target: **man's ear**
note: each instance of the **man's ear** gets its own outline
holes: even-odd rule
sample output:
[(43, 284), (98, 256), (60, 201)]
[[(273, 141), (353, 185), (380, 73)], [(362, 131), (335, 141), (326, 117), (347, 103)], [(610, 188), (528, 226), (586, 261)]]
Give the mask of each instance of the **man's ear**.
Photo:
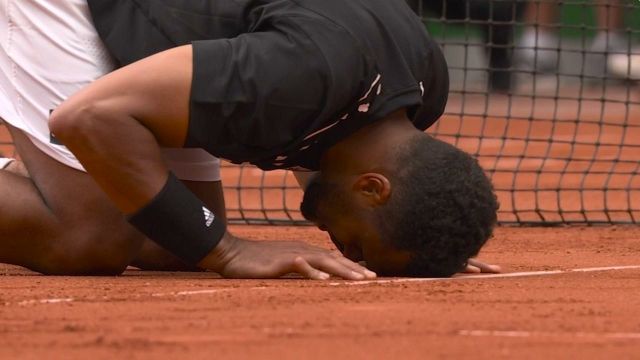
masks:
[(357, 193), (359, 195), (363, 197), (367, 204), (374, 207), (385, 204), (389, 200), (391, 193), (391, 184), (387, 177), (378, 173), (366, 173), (359, 176), (354, 184), (353, 188)]

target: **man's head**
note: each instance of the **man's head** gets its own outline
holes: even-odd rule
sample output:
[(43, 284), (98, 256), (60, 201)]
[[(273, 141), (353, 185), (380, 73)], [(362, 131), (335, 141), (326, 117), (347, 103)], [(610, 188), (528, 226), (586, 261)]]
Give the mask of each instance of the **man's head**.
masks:
[[(399, 143), (374, 145), (365, 150), (369, 160), (363, 159), (362, 152), (354, 157), (364, 164), (360, 166), (349, 163), (349, 158), (336, 166), (330, 165), (308, 185), (301, 208), (304, 216), (329, 233), (336, 246), (349, 258), (355, 261), (366, 261), (368, 267), (382, 275), (395, 275), (440, 277), (449, 276), (463, 269), (466, 261), (476, 255), (491, 234), (496, 220), (497, 203), (491, 184), (474, 158), (456, 148), (417, 131), (412, 131)], [(338, 161), (339, 157), (331, 155), (327, 161)]]

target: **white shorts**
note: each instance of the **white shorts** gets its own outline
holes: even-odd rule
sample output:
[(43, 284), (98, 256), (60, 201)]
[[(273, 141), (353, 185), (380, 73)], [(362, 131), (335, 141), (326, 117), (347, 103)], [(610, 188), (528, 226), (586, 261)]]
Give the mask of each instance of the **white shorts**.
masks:
[[(40, 150), (65, 165), (84, 171), (80, 163), (66, 147), (52, 143), (48, 126), (49, 113), (76, 92), (96, 79), (114, 69), (114, 63), (94, 28), (86, 0), (0, 0), (0, 104), (0, 117), (13, 126), (22, 130)], [(201, 149), (162, 149), (168, 167), (181, 179), (196, 181), (220, 181), (220, 160)]]

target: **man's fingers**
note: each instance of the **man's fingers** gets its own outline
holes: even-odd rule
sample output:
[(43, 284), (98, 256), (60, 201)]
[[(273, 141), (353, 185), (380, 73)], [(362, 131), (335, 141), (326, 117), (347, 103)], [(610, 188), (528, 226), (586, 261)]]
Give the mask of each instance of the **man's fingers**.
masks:
[[(501, 267), (497, 265), (488, 264), (483, 262), (476, 259), (469, 259), (468, 262), (467, 267), (467, 271), (465, 272), (471, 272), (494, 273), (500, 273), (501, 271)], [(474, 268), (473, 271), (469, 271), (469, 268)]]
[[(365, 275), (363, 270), (359, 267), (354, 267), (354, 263), (345, 258), (339, 257), (323, 257), (310, 260), (310, 264), (314, 267), (331, 274), (349, 280), (363, 280), (369, 278), (370, 275)], [(344, 260), (348, 260), (345, 264)]]
[(359, 264), (352, 261), (340, 255), (337, 259), (340, 263), (349, 268), (353, 271), (357, 272), (361, 274), (367, 279), (374, 279), (378, 276), (377, 275), (376, 273)]
[(306, 259), (300, 256), (295, 258), (294, 264), (295, 271), (310, 279), (323, 280), (329, 279), (330, 275), (334, 275), (349, 280), (363, 280), (367, 278), (363, 273), (359, 272), (344, 264), (337, 258), (327, 256), (323, 256), (313, 259)]
[(298, 273), (307, 278), (317, 280), (326, 280), (330, 278), (330, 274), (324, 272), (316, 269), (311, 266), (303, 257), (296, 257), (294, 261), (294, 271)]
[(466, 273), (481, 273), (482, 271), (480, 268), (473, 265), (467, 264), (467, 265), (464, 271)]
[(484, 269), (483, 267), (483, 272), (492, 273), (499, 273), (503, 271), (499, 265), (495, 265), (487, 264), (487, 265)]

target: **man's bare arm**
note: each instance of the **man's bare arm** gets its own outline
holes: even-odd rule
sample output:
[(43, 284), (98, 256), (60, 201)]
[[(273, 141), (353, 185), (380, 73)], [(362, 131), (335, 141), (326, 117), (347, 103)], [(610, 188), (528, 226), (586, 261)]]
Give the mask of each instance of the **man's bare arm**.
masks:
[[(149, 206), (152, 201), (157, 199), (170, 180), (169, 172), (160, 154), (160, 146), (180, 147), (185, 143), (189, 119), (189, 101), (192, 77), (192, 47), (189, 45), (168, 50), (127, 66), (101, 78), (69, 99), (53, 112), (50, 123), (51, 130), (76, 156), (96, 182), (123, 214), (135, 214)], [(277, 277), (290, 272), (298, 272), (309, 278), (324, 279), (330, 274), (350, 279), (361, 279), (375, 276), (364, 268), (324, 249), (318, 249), (302, 243), (256, 242), (238, 239), (226, 231), (215, 248), (197, 264), (201, 267), (217, 271), (226, 276), (241, 277)], [(189, 199), (195, 197), (191, 192), (187, 192)], [(188, 225), (184, 230), (192, 229)]]

